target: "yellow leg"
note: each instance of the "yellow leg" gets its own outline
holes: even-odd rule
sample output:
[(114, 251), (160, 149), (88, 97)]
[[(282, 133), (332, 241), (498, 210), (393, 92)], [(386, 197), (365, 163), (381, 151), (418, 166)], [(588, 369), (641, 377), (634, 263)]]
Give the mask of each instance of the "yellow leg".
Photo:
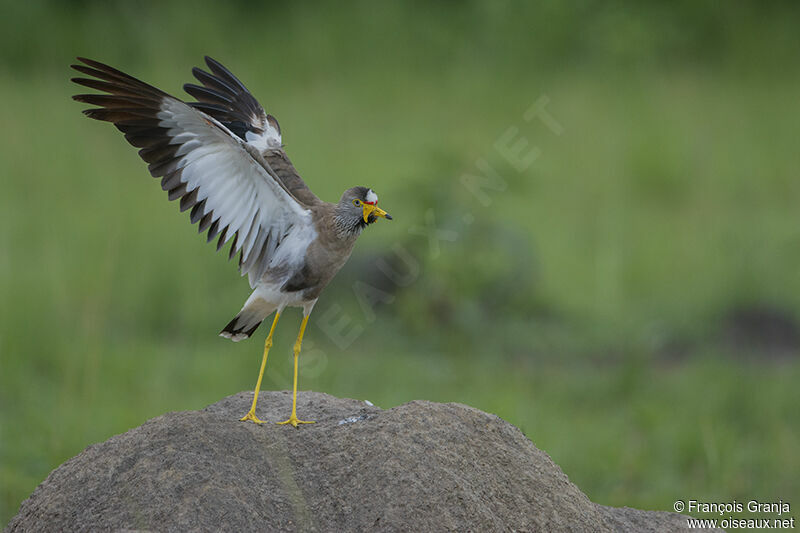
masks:
[(252, 405), (247, 414), (240, 419), (240, 421), (245, 421), (250, 420), (258, 424), (265, 423), (256, 416), (256, 405), (262, 379), (264, 373), (269, 351), (272, 346), (272, 339), (274, 331), (280, 315), (277, 311), (265, 343), (263, 357), (257, 382), (254, 393)]
[(297, 419), (296, 410), (297, 382), (298, 370), (298, 357), (300, 352), (304, 333), (308, 319), (308, 314), (303, 319), (297, 339), (294, 346), (294, 374), (292, 411), (289, 419), (277, 424), (290, 424), (296, 428), (298, 424), (315, 423), (312, 421), (305, 421)]

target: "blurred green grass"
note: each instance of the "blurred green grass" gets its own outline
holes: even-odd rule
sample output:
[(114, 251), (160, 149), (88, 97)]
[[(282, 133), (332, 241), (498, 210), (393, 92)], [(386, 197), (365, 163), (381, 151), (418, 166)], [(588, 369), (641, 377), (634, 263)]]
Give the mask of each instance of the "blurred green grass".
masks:
[[(352, 260), (318, 303), (307, 338), (299, 387), (370, 400), (386, 408), (414, 399), (463, 402), (497, 414), (522, 428), (595, 502), (667, 510), (675, 499), (797, 501), (800, 437), (797, 322), (800, 317), (800, 231), (797, 126), (800, 121), (797, 8), (792, 4), (612, 4), (490, 3), (285, 6), (197, 3), (4, 2), (5, 21), (0, 36), (0, 99), (6, 103), (0, 141), (3, 166), (0, 235), (0, 384), (0, 522), (5, 523), (49, 471), (87, 446), (169, 410), (195, 409), (254, 385), (262, 335), (237, 345), (215, 336), (248, 296), (247, 285), (171, 204), (115, 129), (81, 117), (67, 66), (79, 54), (107, 61), (176, 95), (206, 53), (228, 65), (281, 122), (288, 152), (315, 192), (332, 201), (351, 184), (372, 185), (396, 221), (377, 225), (363, 235)], [(292, 312), (280, 323), (266, 387), (289, 388), (290, 348), (300, 318)], [(508, 184), (485, 207), (459, 183), (484, 158)], [(494, 143), (512, 126), (542, 154), (522, 173), (500, 155)], [(406, 287), (393, 286), (375, 266), (399, 244), (419, 266), (419, 275)], [(318, 326), (335, 302), (364, 334), (343, 350)], [(759, 328), (742, 337), (737, 312), (766, 310), (790, 324), (781, 345)], [(366, 315), (353, 293), (359, 278), (392, 295), (393, 301)], [(425, 237), (414, 232), (432, 208), (436, 224), (457, 236), (432, 254)], [(539, 121), (526, 122), (522, 114), (543, 95), (564, 133), (555, 135)]]

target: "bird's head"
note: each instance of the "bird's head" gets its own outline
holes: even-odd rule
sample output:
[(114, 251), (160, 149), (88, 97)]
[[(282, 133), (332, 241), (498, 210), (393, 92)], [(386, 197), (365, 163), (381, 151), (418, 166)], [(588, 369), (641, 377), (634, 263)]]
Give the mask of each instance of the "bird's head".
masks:
[(345, 191), (342, 196), (339, 203), (339, 212), (362, 227), (373, 223), (380, 217), (391, 221), (392, 217), (387, 212), (377, 206), (378, 198), (377, 194), (371, 189), (359, 186), (351, 188)]

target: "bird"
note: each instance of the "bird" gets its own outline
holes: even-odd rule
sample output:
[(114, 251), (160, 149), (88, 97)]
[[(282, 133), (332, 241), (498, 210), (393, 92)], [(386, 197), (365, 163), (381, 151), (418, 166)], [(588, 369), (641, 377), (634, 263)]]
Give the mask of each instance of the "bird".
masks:
[(251, 337), (265, 319), (275, 313), (264, 344), (262, 359), (250, 409), (240, 420), (263, 424), (256, 414), (258, 396), (277, 322), (286, 307), (302, 307), (302, 321), (293, 347), (294, 361), (292, 408), (289, 419), (277, 423), (295, 426), (313, 422), (297, 418), (298, 359), (309, 317), (322, 291), (347, 261), (361, 232), (380, 218), (391, 220), (391, 215), (378, 206), (378, 193), (366, 186), (348, 187), (336, 203), (322, 201), (307, 186), (285, 152), (279, 122), (265, 110), (243, 83), (218, 61), (205, 56), (206, 71), (195, 66), (191, 72), (200, 84), (186, 83), (183, 88), (195, 101), (184, 101), (104, 63), (82, 57), (70, 67), (83, 75), (71, 78), (71, 82), (100, 92), (72, 96), (75, 101), (94, 106), (82, 112), (92, 119), (113, 123), (148, 165), (151, 176), (161, 179), (161, 186), (170, 201), (179, 199), (180, 212), (190, 210), (190, 221), (207, 234), (208, 243), (217, 237), (217, 252), (230, 241), (229, 259), (237, 255), (241, 276), (247, 275), (252, 292), (237, 315), (221, 330), (220, 335), (235, 342)]

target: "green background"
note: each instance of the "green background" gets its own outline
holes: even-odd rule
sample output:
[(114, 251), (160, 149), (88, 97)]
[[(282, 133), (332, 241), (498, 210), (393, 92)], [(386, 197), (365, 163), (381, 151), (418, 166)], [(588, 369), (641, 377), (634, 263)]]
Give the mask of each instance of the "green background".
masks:
[[(395, 221), (381, 221), (363, 234), (350, 261), (322, 296), (312, 316), (301, 361), (300, 389), (369, 400), (385, 409), (415, 399), (467, 403), (513, 422), (598, 504), (670, 510), (675, 499), (788, 501), (800, 507), (800, 195), (798, 129), (800, 122), (800, 11), (794, 3), (507, 2), (260, 4), (249, 2), (3, 2), (0, 26), (0, 181), (0, 524), (5, 524), (48, 472), (86, 447), (168, 411), (197, 409), (254, 385), (265, 329), (238, 345), (216, 336), (250, 293), (231, 262), (203, 241), (114, 128), (82, 117), (68, 66), (77, 54), (108, 62), (177, 96), (206, 53), (231, 68), (281, 123), (286, 150), (313, 190), (333, 202), (352, 185), (372, 186)], [(293, 309), (280, 321), (265, 381), (266, 389), (290, 388), (291, 348), (301, 314)], [(475, 195), (464, 185), (488, 163), (497, 180)], [(522, 141), (521, 152), (536, 159), (522, 169), (503, 154), (503, 147)], [(545, 106), (550, 122), (524, 115), (536, 103)]]

